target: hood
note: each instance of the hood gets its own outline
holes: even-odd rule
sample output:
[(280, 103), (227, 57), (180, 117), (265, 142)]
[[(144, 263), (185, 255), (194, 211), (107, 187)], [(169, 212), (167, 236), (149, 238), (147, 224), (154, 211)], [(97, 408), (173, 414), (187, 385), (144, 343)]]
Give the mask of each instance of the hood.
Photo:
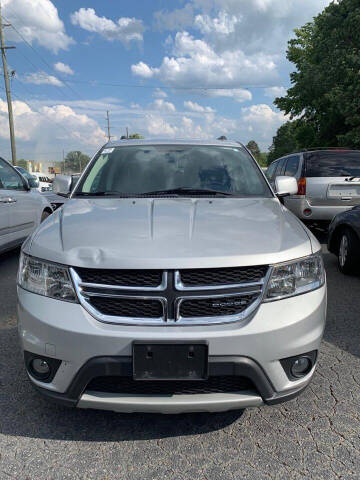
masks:
[(31, 255), (68, 265), (98, 268), (151, 268), (170, 269), (271, 264), (298, 258), (312, 253), (310, 238), (301, 223), (274, 198), (265, 199), (238, 199), (234, 198), (200, 199), (177, 198), (165, 199), (71, 199), (41, 225), (29, 243)]

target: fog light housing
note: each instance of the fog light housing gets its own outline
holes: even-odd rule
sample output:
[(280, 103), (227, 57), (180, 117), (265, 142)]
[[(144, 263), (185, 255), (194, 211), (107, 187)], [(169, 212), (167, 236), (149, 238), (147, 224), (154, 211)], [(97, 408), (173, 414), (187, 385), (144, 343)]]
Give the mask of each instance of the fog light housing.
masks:
[(44, 359), (40, 358), (35, 358), (31, 363), (32, 370), (38, 375), (43, 376), (48, 376), (51, 370), (49, 364)]
[(286, 358), (279, 360), (288, 378), (293, 381), (298, 380), (309, 374), (312, 369), (316, 363), (317, 357), (317, 350), (313, 351)]
[(61, 363), (61, 360), (43, 356), (29, 352), (25, 351), (24, 356), (25, 363), (28, 373), (35, 379), (45, 383), (50, 383), (53, 379)]
[(290, 370), (292, 375), (297, 378), (300, 378), (304, 376), (311, 371), (312, 364), (311, 360), (307, 357), (298, 357), (293, 363)]

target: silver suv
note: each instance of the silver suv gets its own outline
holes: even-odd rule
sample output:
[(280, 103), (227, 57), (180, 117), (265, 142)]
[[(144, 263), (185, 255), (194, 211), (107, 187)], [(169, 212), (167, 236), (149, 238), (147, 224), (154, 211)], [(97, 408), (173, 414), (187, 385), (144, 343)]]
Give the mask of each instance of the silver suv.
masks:
[(19, 246), (26, 238), (30, 234), (34, 231), (36, 227), (52, 213), (52, 208), (48, 201), (37, 192), (34, 188), (33, 179), (24, 177), (10, 164), (5, 160), (0, 157), (0, 253)]
[[(65, 405), (128, 412), (138, 411), (172, 413), (195, 411), (220, 411), (281, 402), (293, 398), (307, 386), (314, 372), (326, 316), (326, 293), (325, 276), (319, 243), (300, 221), (280, 203), (254, 159), (242, 144), (225, 141), (149, 141), (108, 143), (92, 159), (63, 207), (57, 210), (23, 245), (18, 277), (19, 331), (27, 372), (32, 383), (42, 394)], [(297, 191), (296, 179), (279, 176), (275, 181), (279, 197)], [(69, 194), (71, 178), (58, 177), (54, 182), (54, 193)]]
[(300, 152), (287, 155), (272, 162), (267, 170), (266, 174), (273, 188), (276, 176), (292, 176), (296, 178), (298, 183), (298, 190), (296, 194), (284, 198), (284, 205), (302, 220), (312, 222), (330, 222), (334, 216), (355, 206), (360, 204), (360, 150), (337, 149), (324, 149)]

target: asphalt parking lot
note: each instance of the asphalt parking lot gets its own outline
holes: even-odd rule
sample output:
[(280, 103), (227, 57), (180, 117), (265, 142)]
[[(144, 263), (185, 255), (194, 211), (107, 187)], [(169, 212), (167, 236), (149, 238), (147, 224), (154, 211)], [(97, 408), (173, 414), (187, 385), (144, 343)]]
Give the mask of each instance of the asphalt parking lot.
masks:
[(15, 282), (18, 257), (18, 251), (0, 256), (0, 480), (52, 480), (59, 479), (96, 480), (169, 479), (173, 480), (272, 479), (342, 479), (360, 479), (360, 277), (346, 277), (337, 272), (336, 259), (325, 251), (324, 256), (328, 279), (328, 321), (320, 356), (320, 363), (311, 386), (298, 398), (282, 405), (218, 414), (197, 414), (176, 416), (128, 414), (85, 410), (72, 410), (49, 404), (35, 393), (26, 378), (18, 343), (16, 327), (16, 291)]

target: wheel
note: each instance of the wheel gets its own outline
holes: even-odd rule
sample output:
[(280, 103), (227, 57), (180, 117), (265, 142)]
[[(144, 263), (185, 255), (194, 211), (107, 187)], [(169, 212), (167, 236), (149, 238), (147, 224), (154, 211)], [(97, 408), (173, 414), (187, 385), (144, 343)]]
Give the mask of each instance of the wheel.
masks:
[(50, 216), (50, 212), (45, 210), (45, 211), (42, 212), (40, 223), (41, 223), (47, 218)]
[(338, 260), (339, 268), (342, 273), (347, 274), (357, 273), (360, 269), (360, 244), (359, 240), (354, 232), (350, 229), (346, 229), (341, 233), (340, 237), (338, 253)]

